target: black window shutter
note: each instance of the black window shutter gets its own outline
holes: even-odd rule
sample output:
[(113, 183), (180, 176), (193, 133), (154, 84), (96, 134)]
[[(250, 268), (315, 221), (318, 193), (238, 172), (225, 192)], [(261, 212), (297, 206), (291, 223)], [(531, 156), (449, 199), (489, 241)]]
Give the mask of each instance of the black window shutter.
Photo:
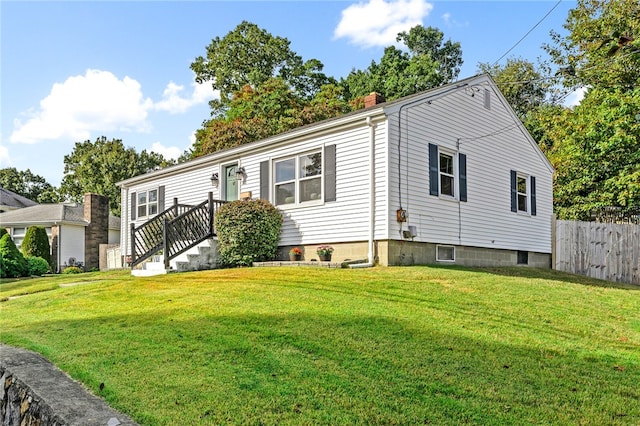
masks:
[(159, 186), (158, 191), (158, 213), (164, 212), (165, 208), (165, 186)]
[(336, 145), (326, 145), (324, 151), (325, 159), (324, 163), (325, 167), (324, 174), (324, 198), (325, 202), (330, 201), (336, 201)]
[(535, 216), (536, 214), (536, 188), (535, 177), (531, 175), (530, 180), (530, 184), (531, 190), (530, 188), (531, 196), (531, 215)]
[(269, 200), (269, 190), (270, 186), (269, 177), (269, 160), (265, 160), (260, 163), (260, 198), (262, 199)]
[(135, 220), (136, 218), (136, 194), (137, 193), (133, 192), (131, 194), (131, 220)]
[(513, 170), (512, 169), (510, 173), (511, 175), (511, 211), (513, 212), (517, 212), (517, 172)]
[(438, 146), (434, 144), (429, 143), (429, 175), (430, 195), (439, 196), (439, 176), (438, 153)]
[(459, 164), (459, 182), (460, 191), (459, 195), (460, 201), (467, 202), (467, 174), (466, 165), (467, 163), (465, 154), (458, 154)]

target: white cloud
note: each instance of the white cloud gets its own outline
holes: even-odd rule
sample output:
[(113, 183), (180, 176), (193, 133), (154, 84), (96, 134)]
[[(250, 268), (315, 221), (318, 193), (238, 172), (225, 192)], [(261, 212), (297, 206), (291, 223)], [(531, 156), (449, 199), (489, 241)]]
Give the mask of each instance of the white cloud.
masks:
[(182, 150), (180, 148), (172, 146), (173, 147), (167, 147), (163, 145), (159, 142), (152, 143), (152, 145), (150, 150), (156, 153), (160, 154), (166, 159), (170, 159), (177, 160), (180, 155), (182, 154)]
[(140, 84), (135, 80), (126, 76), (121, 80), (108, 71), (94, 70), (88, 69), (84, 75), (69, 77), (64, 83), (55, 83), (49, 95), (40, 102), (39, 109), (25, 113), (27, 117), (25, 123), (18, 119), (14, 120), (14, 130), (10, 137), (10, 142), (31, 144), (46, 140), (66, 138), (76, 141), (90, 138), (91, 131), (144, 131), (150, 129), (147, 121), (148, 111), (152, 104), (151, 100), (144, 99)]
[(191, 96), (187, 98), (179, 96), (184, 89), (184, 86), (175, 84), (174, 82), (169, 82), (163, 93), (163, 99), (154, 104), (154, 109), (167, 112), (174, 114), (183, 113), (193, 106), (204, 103), (219, 96), (212, 88), (210, 83), (206, 82), (200, 84), (196, 83), (192, 83), (193, 90)]
[(12, 162), (10, 157), (8, 148), (0, 143), (0, 167), (4, 168), (6, 167), (10, 167), (12, 166)]
[(588, 90), (588, 87), (582, 87), (577, 89), (570, 94), (565, 98), (564, 105), (568, 107), (574, 107), (580, 104), (585, 95)]
[(185, 87), (170, 81), (163, 93), (163, 99), (155, 103), (143, 95), (139, 82), (127, 76), (120, 80), (109, 71), (88, 69), (85, 74), (67, 78), (63, 83), (55, 83), (48, 96), (41, 101), (39, 107), (23, 113), (24, 119), (14, 119), (14, 129), (8, 141), (15, 143), (33, 144), (47, 140), (65, 139), (79, 141), (90, 139), (92, 132), (104, 133), (114, 131), (148, 132), (151, 128), (148, 116), (150, 111), (164, 111), (174, 114), (183, 113), (193, 106), (204, 103), (217, 96), (209, 83), (194, 84), (190, 97), (180, 97)]
[(367, 0), (369, 1), (354, 4), (343, 10), (341, 20), (334, 31), (334, 38), (346, 38), (353, 44), (364, 47), (387, 46), (395, 44), (397, 34), (403, 31), (409, 31), (412, 27), (422, 24), (423, 20), (433, 9), (433, 5), (424, 0)]

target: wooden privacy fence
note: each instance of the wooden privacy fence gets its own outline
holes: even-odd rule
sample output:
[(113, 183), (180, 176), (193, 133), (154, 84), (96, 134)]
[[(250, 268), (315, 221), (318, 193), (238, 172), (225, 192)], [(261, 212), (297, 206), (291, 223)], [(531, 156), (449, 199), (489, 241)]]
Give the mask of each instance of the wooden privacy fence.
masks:
[(558, 270), (605, 280), (635, 284), (640, 285), (640, 225), (556, 220), (554, 229), (555, 233), (553, 253), (553, 260), (554, 268)]

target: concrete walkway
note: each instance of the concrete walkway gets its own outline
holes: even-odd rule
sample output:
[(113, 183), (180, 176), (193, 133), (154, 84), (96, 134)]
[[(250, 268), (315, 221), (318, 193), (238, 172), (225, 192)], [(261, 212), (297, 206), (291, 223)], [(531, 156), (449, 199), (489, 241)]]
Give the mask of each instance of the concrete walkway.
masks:
[(82, 385), (71, 378), (40, 355), (33, 352), (0, 344), (0, 395), (5, 413), (0, 423), (4, 425), (19, 425), (26, 420), (26, 424), (94, 426), (133, 426), (138, 424), (128, 417), (112, 409), (101, 399), (93, 395)]

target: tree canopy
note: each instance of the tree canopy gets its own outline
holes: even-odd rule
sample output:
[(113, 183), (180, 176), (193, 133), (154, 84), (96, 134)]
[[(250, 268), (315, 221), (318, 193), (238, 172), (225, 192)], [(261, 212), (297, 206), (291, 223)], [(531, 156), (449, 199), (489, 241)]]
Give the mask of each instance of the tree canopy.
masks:
[(303, 99), (310, 99), (325, 85), (335, 81), (322, 73), (323, 65), (317, 58), (305, 61), (290, 48), (290, 41), (285, 38), (274, 36), (252, 23), (244, 21), (222, 38), (216, 36), (206, 48), (206, 57), (199, 55), (191, 65), (191, 69), (196, 73), (196, 82), (212, 84), (213, 89), (220, 92), (220, 100), (211, 101), (212, 116), (219, 117), (233, 100), (235, 94), (239, 92), (247, 85), (255, 89), (264, 84), (273, 77), (277, 77), (284, 81), (296, 96)]
[(606, 1), (596, 0), (578, 0), (576, 8), (570, 11), (565, 26), (570, 32), (564, 37), (553, 33), (553, 44), (545, 47), (552, 59), (560, 68), (559, 75), (566, 87), (582, 87), (587, 89), (584, 99), (574, 108), (547, 108), (536, 114), (535, 127), (540, 133), (541, 145), (556, 168), (554, 187), (554, 209), (561, 219), (589, 220), (593, 209), (612, 206), (627, 210), (640, 206), (640, 78), (640, 4), (633, 0)]
[(172, 162), (165, 160), (162, 155), (144, 150), (138, 154), (134, 148), (125, 148), (121, 139), (108, 139), (104, 135), (94, 141), (76, 142), (72, 153), (64, 156), (64, 170), (65, 176), (61, 184), (60, 193), (68, 199), (80, 202), (84, 194), (88, 192), (93, 192), (109, 197), (111, 212), (115, 215), (120, 215), (121, 193), (115, 183), (168, 165)]
[(5, 168), (0, 170), (0, 186), (6, 189), (38, 203), (56, 203), (63, 200), (58, 193), (57, 189), (46, 181), (42, 176), (32, 173), (30, 169), (23, 171), (19, 171), (15, 168)]
[(396, 40), (404, 45), (406, 50), (393, 46), (385, 48), (383, 56), (377, 64), (374, 60), (366, 70), (354, 70), (340, 83), (345, 87), (348, 99), (352, 100), (360, 96), (365, 96), (372, 92), (383, 94), (388, 101), (436, 87), (455, 80), (459, 74), (462, 63), (462, 52), (460, 43), (449, 40), (444, 41), (444, 34), (436, 28), (418, 25), (405, 32), (399, 33)]
[(640, 3), (636, 0), (618, 0), (614, 1), (596, 0), (578, 0), (575, 8), (570, 11), (564, 27), (570, 32), (564, 37), (557, 33), (552, 33), (552, 43), (544, 46), (555, 64), (560, 67), (565, 85), (571, 86), (596, 87), (627, 90), (633, 90), (640, 82)]

